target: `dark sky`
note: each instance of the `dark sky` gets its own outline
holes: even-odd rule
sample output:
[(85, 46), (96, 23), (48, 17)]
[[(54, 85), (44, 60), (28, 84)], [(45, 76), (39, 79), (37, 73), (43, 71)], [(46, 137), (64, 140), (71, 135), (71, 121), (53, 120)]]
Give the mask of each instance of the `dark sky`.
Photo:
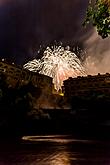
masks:
[(91, 28), (85, 29), (82, 27), (82, 23), (85, 15), (86, 7), (87, 9), (88, 0), (0, 0), (0, 55), (1, 57), (5, 57), (14, 61), (18, 63), (24, 63), (27, 59), (32, 58), (35, 54), (35, 50), (38, 50), (40, 44), (43, 45), (49, 44), (55, 40), (60, 41), (64, 42), (63, 43), (72, 45), (77, 44), (83, 46), (83, 42), (88, 38), (91, 33)]
[(8, 59), (9, 60), (13, 61), (18, 64), (25, 64), (28, 60), (32, 60), (37, 55), (36, 52), (38, 51), (40, 44), (44, 47), (50, 44), (55, 40), (59, 42), (61, 41), (66, 45), (70, 45), (72, 46), (77, 45), (81, 47), (86, 53), (87, 58), (85, 64), (90, 74), (92, 73), (94, 74), (98, 72), (110, 72), (110, 37), (104, 40), (97, 34), (96, 29), (93, 29), (93, 27), (89, 26), (86, 29), (82, 27), (82, 23), (85, 17), (86, 11), (88, 4), (89, 0), (0, 0), (0, 56)]

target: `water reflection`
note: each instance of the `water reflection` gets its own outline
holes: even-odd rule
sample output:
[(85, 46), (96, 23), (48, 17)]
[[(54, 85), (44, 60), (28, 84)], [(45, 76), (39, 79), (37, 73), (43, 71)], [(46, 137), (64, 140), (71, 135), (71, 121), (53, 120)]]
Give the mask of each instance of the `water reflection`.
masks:
[(82, 139), (78, 140), (79, 139), (73, 139), (73, 137), (68, 135), (49, 135), (47, 136), (26, 136), (22, 137), (22, 141), (23, 140), (34, 142), (49, 142), (64, 143), (78, 142), (87, 143), (91, 143), (95, 141), (85, 140), (80, 140)]
[(57, 152), (57, 153), (52, 156), (54, 157), (51, 157), (50, 162), (51, 165), (71, 165), (69, 157), (69, 154), (65, 151), (61, 151)]
[[(42, 153), (43, 154), (44, 154), (43, 158), (40, 153), (40, 155), (38, 154), (36, 158), (35, 162), (40, 165), (71, 165), (69, 155), (70, 155), (68, 151), (67, 150), (67, 145), (61, 145), (62, 144), (66, 144), (70, 142), (75, 141), (74, 139), (70, 138), (70, 136), (64, 135), (60, 136), (62, 135), (50, 135), (46, 136), (24, 136), (22, 139), (26, 141), (37, 142), (38, 145), (38, 142), (47, 142), (48, 144), (51, 143), (51, 146), (50, 144), (47, 151), (46, 149), (46, 154), (44, 150)], [(37, 158), (38, 156), (39, 158), (42, 157), (42, 159), (42, 160), (39, 161)], [(44, 145), (45, 147), (45, 143), (43, 143)], [(58, 145), (59, 143), (60, 145)]]
[(57, 136), (34, 136), (23, 137), (23, 138), (22, 142), (15, 144), (16, 143), (8, 144), (10, 143), (0, 145), (0, 165), (99, 165), (97, 164), (104, 165), (109, 165), (110, 163), (110, 143), (94, 141), (84, 140), (79, 140), (70, 138), (70, 140), (68, 136), (61, 136), (57, 135)]

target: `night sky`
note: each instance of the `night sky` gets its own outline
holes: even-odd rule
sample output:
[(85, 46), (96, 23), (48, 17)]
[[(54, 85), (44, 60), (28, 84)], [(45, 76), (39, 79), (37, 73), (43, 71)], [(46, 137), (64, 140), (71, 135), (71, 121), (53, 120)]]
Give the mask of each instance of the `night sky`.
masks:
[(96, 30), (89, 26), (86, 29), (82, 27), (82, 25), (86, 12), (87, 5), (89, 0), (0, 0), (0, 55), (2, 58), (6, 58), (11, 61), (13, 61), (18, 64), (23, 64), (29, 60), (34, 58), (37, 54), (36, 53), (40, 45), (44, 46), (48, 45), (54, 41), (54, 40), (63, 42), (66, 45), (77, 45), (87, 52), (87, 56), (95, 57), (103, 62), (107, 52), (110, 52), (109, 44), (110, 40), (109, 38), (103, 40), (97, 35)]

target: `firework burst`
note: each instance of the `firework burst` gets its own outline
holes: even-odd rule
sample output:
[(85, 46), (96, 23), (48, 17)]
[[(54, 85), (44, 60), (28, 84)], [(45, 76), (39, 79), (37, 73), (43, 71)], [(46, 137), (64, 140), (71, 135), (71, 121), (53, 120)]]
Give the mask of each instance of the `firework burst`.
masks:
[(38, 73), (43, 74), (52, 77), (53, 79), (54, 86), (57, 91), (61, 90), (61, 88), (63, 85), (63, 81), (69, 78), (70, 77), (74, 77), (86, 75), (85, 70), (77, 56), (72, 52), (68, 49), (70, 48), (68, 46), (65, 50), (65, 48), (61, 46), (53, 46), (52, 48), (48, 47), (46, 49), (43, 54), (43, 57), (40, 59), (34, 59), (33, 61), (29, 61), (28, 63), (24, 65), (24, 68), (34, 72), (40, 72)]

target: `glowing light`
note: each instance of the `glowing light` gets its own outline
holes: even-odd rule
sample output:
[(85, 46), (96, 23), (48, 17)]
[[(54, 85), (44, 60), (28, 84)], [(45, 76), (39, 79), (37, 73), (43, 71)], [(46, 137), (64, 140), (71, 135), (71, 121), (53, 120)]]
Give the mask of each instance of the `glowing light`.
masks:
[(43, 57), (40, 59), (34, 59), (33, 61), (29, 61), (28, 63), (24, 65), (24, 68), (34, 72), (40, 72), (38, 73), (43, 74), (49, 76), (53, 78), (54, 87), (57, 91), (61, 90), (61, 88), (63, 85), (63, 81), (69, 78), (70, 77), (74, 77), (86, 75), (85, 70), (77, 56), (72, 52), (69, 49), (69, 47), (66, 47), (66, 50), (64, 47), (60, 46), (53, 46), (52, 48), (48, 47), (46, 49), (43, 54)]
[(59, 93), (60, 96), (64, 96), (64, 93)]

